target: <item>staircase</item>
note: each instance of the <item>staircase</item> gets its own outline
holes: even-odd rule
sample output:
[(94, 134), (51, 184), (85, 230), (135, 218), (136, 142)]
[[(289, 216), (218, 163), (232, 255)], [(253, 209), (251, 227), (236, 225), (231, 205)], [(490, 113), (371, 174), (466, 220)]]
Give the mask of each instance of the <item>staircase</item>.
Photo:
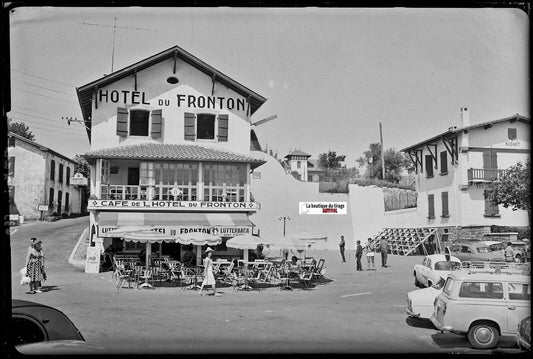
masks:
[(437, 245), (437, 251), (440, 251), (440, 243), (437, 228), (423, 227), (421, 228), (386, 228), (381, 231), (375, 236), (374, 240), (378, 242), (383, 238), (387, 238), (389, 245), (391, 254), (407, 256), (408, 255), (416, 254), (416, 251), (419, 246), (424, 254), (427, 254), (426, 246), (421, 245), (432, 237)]

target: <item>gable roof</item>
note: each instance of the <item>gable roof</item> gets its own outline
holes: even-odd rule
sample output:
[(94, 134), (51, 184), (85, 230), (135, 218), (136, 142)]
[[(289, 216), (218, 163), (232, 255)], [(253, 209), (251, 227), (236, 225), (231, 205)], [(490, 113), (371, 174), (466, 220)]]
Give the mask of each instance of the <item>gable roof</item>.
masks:
[(178, 58), (188, 63), (210, 77), (215, 77), (217, 81), (245, 97), (250, 98), (251, 108), (251, 115), (267, 100), (265, 98), (207, 64), (178, 46), (174, 46), (157, 54), (140, 61), (80, 87), (76, 88), (78, 99), (82, 112), (88, 136), (90, 141), (91, 135), (92, 99), (96, 88), (104, 87), (124, 78), (133, 75), (138, 71), (143, 70), (170, 58)]
[(287, 158), (291, 156), (305, 156), (310, 157), (312, 156), (308, 154), (298, 149), (299, 150), (295, 150), (286, 155), (284, 158)]
[(98, 158), (109, 159), (126, 159), (149, 160), (171, 160), (194, 161), (229, 162), (240, 163), (250, 163), (252, 168), (255, 168), (267, 162), (266, 161), (239, 153), (214, 149), (197, 145), (169, 144), (154, 143), (153, 142), (123, 146), (97, 150), (88, 152), (82, 155), (89, 163)]
[(73, 164), (77, 163), (72, 159), (53, 150), (49, 148), (39, 144), (35, 141), (31, 140), (12, 132), (8, 132), (8, 137), (13, 137), (20, 141), (24, 142), (33, 146), (44, 152), (48, 152), (57, 157), (59, 157)]
[(440, 134), (405, 148), (400, 151), (407, 152), (414, 149), (422, 146), (428, 143), (431, 143), (442, 138), (452, 137), (457, 133), (463, 131), (468, 131), (479, 128), (491, 126), (495, 124), (508, 121), (513, 122), (518, 121), (530, 125), (530, 119), (519, 114), (517, 114), (512, 116), (501, 119), (490, 121), (485, 122), (460, 128), (454, 127), (449, 128), (448, 130)]

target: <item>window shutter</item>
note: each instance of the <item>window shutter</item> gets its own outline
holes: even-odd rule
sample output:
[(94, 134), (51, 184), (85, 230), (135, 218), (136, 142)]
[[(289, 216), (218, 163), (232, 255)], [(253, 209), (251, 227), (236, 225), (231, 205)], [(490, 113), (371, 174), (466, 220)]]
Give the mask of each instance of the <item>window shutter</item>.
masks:
[(196, 133), (195, 126), (196, 117), (195, 114), (186, 112), (184, 115), (185, 115), (184, 120), (184, 139), (188, 141), (195, 141), (196, 137)]
[(497, 161), (497, 152), (495, 151), (491, 151), (490, 154), (490, 161), (491, 167), (492, 169), (496, 169), (498, 168)]
[(440, 153), (441, 171), (441, 173), (447, 173), (448, 171), (447, 154), (448, 153), (444, 151)]
[(448, 192), (443, 192), (441, 193), (442, 199), (442, 217), (448, 217), (449, 215), (448, 195)]
[(66, 174), (66, 184), (67, 186), (70, 185), (70, 167), (67, 167)]
[(15, 172), (15, 157), (11, 156), (13, 157), (9, 157), (8, 162), (8, 175), (9, 177), (13, 177)]
[(227, 114), (220, 114), (222, 115), (218, 115), (217, 120), (218, 118), (218, 141), (221, 142), (227, 142), (228, 140), (228, 126), (229, 118)]
[(161, 138), (162, 134), (162, 124), (163, 120), (162, 115), (162, 110), (160, 109), (156, 109), (151, 112), (151, 135), (153, 139)]
[(429, 195), (428, 196), (428, 218), (430, 218), (430, 219), (435, 217), (434, 204), (434, 196), (435, 195), (431, 194)]
[(127, 136), (128, 134), (128, 118), (129, 114), (127, 109), (125, 108), (118, 107), (117, 110), (117, 127), (116, 134), (119, 136)]
[(426, 155), (425, 158), (426, 173), (426, 177), (433, 177), (433, 160), (431, 156), (432, 155)]

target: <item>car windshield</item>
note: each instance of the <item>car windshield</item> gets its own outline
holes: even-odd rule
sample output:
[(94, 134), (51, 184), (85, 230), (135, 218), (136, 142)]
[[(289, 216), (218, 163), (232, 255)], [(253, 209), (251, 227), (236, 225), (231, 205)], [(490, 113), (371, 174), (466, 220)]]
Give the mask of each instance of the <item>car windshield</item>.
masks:
[(442, 271), (448, 271), (455, 270), (461, 267), (461, 263), (460, 262), (450, 261), (442, 261), (435, 263), (435, 270)]
[(504, 250), (504, 246), (503, 243), (499, 243), (497, 244), (493, 244), (489, 246), (489, 248), (491, 251), (495, 251)]
[(451, 294), (451, 291), (453, 287), (454, 283), (453, 279), (450, 277), (448, 277), (445, 283), (445, 285), (443, 291), (444, 292), (449, 295)]
[(488, 247), (477, 247), (476, 249), (478, 253), (489, 253), (490, 251)]

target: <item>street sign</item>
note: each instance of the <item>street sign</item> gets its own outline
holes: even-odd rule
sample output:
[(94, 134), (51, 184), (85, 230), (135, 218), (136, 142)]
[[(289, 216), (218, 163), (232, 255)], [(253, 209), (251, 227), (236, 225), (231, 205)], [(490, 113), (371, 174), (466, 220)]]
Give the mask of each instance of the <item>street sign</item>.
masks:
[(75, 173), (70, 179), (70, 183), (73, 185), (83, 186), (87, 186), (88, 182), (88, 179), (84, 177), (81, 173)]
[(48, 205), (43, 204), (39, 204), (38, 207), (38, 211), (48, 211), (48, 207), (49, 209)]

